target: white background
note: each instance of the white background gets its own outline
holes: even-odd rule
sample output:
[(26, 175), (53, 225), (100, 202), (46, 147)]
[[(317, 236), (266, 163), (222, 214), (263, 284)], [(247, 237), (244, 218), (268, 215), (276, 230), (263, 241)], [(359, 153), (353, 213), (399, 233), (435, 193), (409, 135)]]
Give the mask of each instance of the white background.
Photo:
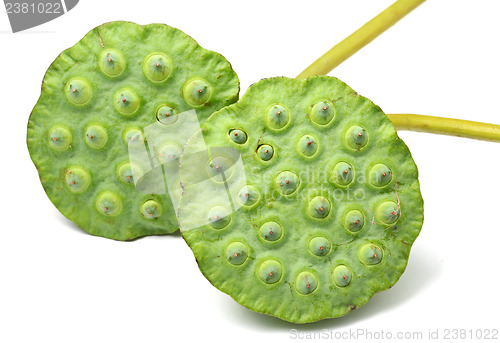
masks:
[[(338, 332), (361, 329), (377, 332), (420, 331), (426, 338), (429, 330), (462, 329), (500, 329), (499, 263), (500, 249), (500, 224), (496, 215), (500, 213), (500, 144), (419, 133), (401, 132), (420, 170), (421, 189), (425, 202), (425, 224), (412, 250), (407, 270), (393, 288), (377, 295), (366, 305), (345, 317), (306, 325), (293, 325), (243, 308), (204, 279), (190, 250), (179, 235), (146, 238), (131, 242), (118, 242), (85, 234), (60, 214), (45, 195), (26, 147), (26, 126), (30, 112), (40, 94), (40, 85), (45, 71), (61, 51), (73, 45), (94, 27), (111, 20), (128, 20), (143, 24), (162, 22), (178, 28), (195, 38), (203, 47), (220, 52), (230, 61), (241, 79), (242, 92), (261, 78), (273, 76), (295, 76), (324, 52), (389, 5), (393, 0), (309, 1), (236, 1), (82, 0), (71, 12), (55, 20), (17, 35), (10, 33), (6, 13), (0, 13), (0, 196), (0, 342), (87, 342), (170, 342), (193, 339), (227, 342), (289, 342), (291, 329), (307, 332), (326, 330)], [(380, 106), (387, 113), (404, 112), (454, 117), (500, 124), (500, 44), (500, 3), (495, 0), (428, 0), (407, 17), (331, 73)]]

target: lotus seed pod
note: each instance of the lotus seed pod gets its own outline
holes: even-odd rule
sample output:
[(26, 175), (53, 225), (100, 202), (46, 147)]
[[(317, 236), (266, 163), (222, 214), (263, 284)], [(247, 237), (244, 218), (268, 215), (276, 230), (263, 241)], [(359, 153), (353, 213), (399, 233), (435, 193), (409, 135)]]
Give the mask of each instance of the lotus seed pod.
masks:
[[(181, 227), (182, 235), (192, 250), (205, 277), (215, 286), (249, 309), (296, 323), (314, 322), (325, 318), (340, 317), (365, 304), (375, 293), (392, 288), (406, 268), (412, 244), (420, 232), (423, 221), (423, 203), (419, 187), (417, 168), (408, 149), (385, 114), (375, 105), (334, 77), (316, 76), (303, 80), (284, 78), (269, 78), (253, 84), (238, 102), (214, 113), (203, 125), (203, 139), (211, 150), (227, 146), (239, 152), (245, 171), (245, 184), (257, 187), (261, 199), (251, 206), (236, 207), (221, 230), (211, 223), (198, 227)], [(186, 187), (179, 204), (179, 218), (190, 217), (194, 209), (200, 210), (216, 196), (211, 188), (193, 191)], [(248, 248), (248, 257), (243, 264), (237, 266), (225, 261), (227, 247), (234, 242), (243, 242)], [(394, 177), (382, 187), (374, 185), (368, 173), (379, 164), (389, 167)], [(269, 126), (269, 115), (279, 104), (288, 116), (288, 124), (278, 129)], [(314, 136), (319, 148), (315, 154), (305, 157), (297, 146), (303, 136)], [(319, 122), (312, 109), (326, 107), (327, 101), (334, 114), (332, 118)], [(227, 134), (236, 128), (247, 133), (246, 144), (235, 144)], [(227, 179), (227, 189), (235, 191), (230, 203), (240, 204), (241, 185), (236, 186)], [(274, 146), (274, 156), (265, 162), (261, 157), (261, 151)], [(226, 216), (220, 208), (219, 217)], [(187, 156), (181, 155), (180, 164)], [(377, 167), (374, 172), (385, 172)]]
[[(159, 166), (158, 151), (164, 145), (154, 146), (146, 128), (159, 122), (170, 129), (179, 125), (178, 114), (195, 109), (200, 123), (217, 110), (236, 101), (239, 93), (239, 81), (227, 60), (217, 53), (203, 49), (190, 37), (179, 30), (162, 24), (140, 25), (128, 22), (110, 22), (94, 28), (74, 46), (62, 52), (48, 69), (44, 77), (41, 93), (29, 119), (27, 137), (28, 148), (44, 189), (52, 202), (60, 212), (90, 234), (120, 240), (129, 240), (147, 235), (160, 235), (172, 233), (178, 229), (176, 214), (164, 182), (159, 185), (164, 191), (143, 190), (151, 170), (143, 166), (130, 164), (129, 149), (144, 150), (144, 159)], [(145, 220), (152, 208), (147, 200), (154, 200), (159, 207), (153, 214), (154, 220)], [(167, 141), (171, 141), (169, 137), (162, 137)], [(67, 175), (68, 170), (74, 173)]]
[(258, 146), (258, 148), (257, 153), (262, 160), (264, 161), (268, 161), (273, 157), (274, 153), (273, 147), (269, 145), (265, 144)]

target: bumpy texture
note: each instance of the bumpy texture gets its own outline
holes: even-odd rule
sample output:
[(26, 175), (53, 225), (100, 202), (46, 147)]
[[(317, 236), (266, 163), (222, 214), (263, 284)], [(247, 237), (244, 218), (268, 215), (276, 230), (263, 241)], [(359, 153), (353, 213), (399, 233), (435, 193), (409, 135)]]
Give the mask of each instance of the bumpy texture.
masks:
[(202, 123), (212, 112), (238, 100), (239, 80), (226, 59), (217, 53), (203, 49), (190, 37), (178, 30), (162, 24), (139, 25), (128, 22), (110, 22), (93, 29), (77, 44), (61, 53), (49, 68), (43, 80), (41, 95), (29, 119), (27, 143), (31, 157), (38, 170), (41, 182), (48, 196), (61, 213), (91, 234), (119, 240), (127, 240), (148, 235), (168, 234), (177, 230), (177, 220), (168, 195), (142, 194), (134, 188), (133, 169), (138, 167), (129, 163), (128, 142), (143, 143), (143, 128), (159, 120), (168, 121), (178, 113), (195, 108)]
[[(229, 146), (238, 150), (245, 165), (247, 185), (240, 191), (239, 198), (245, 205), (233, 213), (218, 204), (215, 195), (185, 191), (179, 209), (180, 218), (196, 211), (203, 199), (208, 225), (181, 232), (194, 253), (201, 270), (211, 283), (247, 308), (293, 322), (304, 323), (344, 315), (366, 303), (377, 292), (386, 290), (396, 283), (406, 268), (412, 244), (420, 232), (423, 221), (423, 201), (420, 193), (417, 168), (406, 145), (397, 135), (394, 127), (381, 109), (337, 79), (330, 77), (312, 77), (305, 80), (282, 78), (265, 79), (251, 86), (240, 101), (213, 114), (204, 125), (203, 134), (207, 147)], [(235, 176), (228, 174), (228, 182)]]

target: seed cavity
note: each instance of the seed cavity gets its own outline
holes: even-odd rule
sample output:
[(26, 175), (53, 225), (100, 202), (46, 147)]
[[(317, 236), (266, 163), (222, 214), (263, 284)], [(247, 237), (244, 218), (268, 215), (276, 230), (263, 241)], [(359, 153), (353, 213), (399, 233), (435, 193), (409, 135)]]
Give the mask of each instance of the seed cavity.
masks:
[(234, 130), (230, 130), (228, 134), (232, 141), (236, 143), (237, 144), (244, 144), (247, 140), (247, 134), (243, 131), (239, 129), (232, 129)]
[(351, 164), (350, 164), (346, 162), (338, 162), (334, 167), (332, 173), (332, 179), (333, 183), (334, 183), (341, 186), (346, 186), (352, 183), (352, 182), (354, 178), (354, 169)]
[(212, 228), (217, 229), (222, 229), (229, 225), (231, 221), (230, 211), (225, 208), (226, 207), (220, 206), (214, 206), (208, 211), (207, 218), (207, 222)]
[(259, 230), (259, 235), (263, 240), (273, 242), (278, 240), (282, 237), (283, 233), (283, 231), (282, 227), (279, 223), (272, 221), (262, 224)]
[(176, 111), (171, 107), (167, 105), (163, 105), (157, 109), (156, 116), (157, 120), (162, 124), (166, 125), (170, 125), (174, 123), (178, 120), (178, 115)]
[(357, 232), (363, 228), (364, 224), (364, 217), (362, 212), (358, 210), (350, 210), (346, 215), (344, 219), (344, 225), (346, 229), (352, 232)]
[(72, 167), (67, 169), (65, 173), (64, 178), (65, 183), (69, 190), (73, 193), (78, 194), (82, 193), (87, 190), (90, 184), (90, 176), (88, 172), (84, 169), (79, 167)]
[(297, 146), (297, 151), (304, 156), (309, 157), (314, 155), (318, 150), (319, 146), (318, 141), (314, 136), (310, 135), (303, 135), (299, 140)]
[(271, 145), (263, 144), (258, 147), (257, 152), (258, 156), (264, 161), (268, 161), (272, 158), (274, 154), (274, 150), (272, 146)]
[(310, 115), (310, 119), (315, 123), (319, 125), (327, 125), (332, 121), (335, 116), (335, 110), (332, 104), (328, 101), (320, 101), (313, 106)]
[(143, 64), (143, 69), (144, 73), (148, 79), (154, 82), (161, 82), (165, 80), (169, 75), (172, 69), (170, 61), (166, 55), (162, 53), (155, 53), (148, 56), (145, 60)]
[(381, 261), (383, 257), (383, 253), (382, 249), (378, 246), (374, 244), (365, 244), (360, 248), (359, 252), (359, 256), (360, 260), (363, 264), (368, 266), (371, 265), (375, 265), (381, 262)]
[(225, 254), (226, 258), (226, 259), (230, 264), (238, 266), (238, 265), (242, 265), (248, 259), (249, 253), (249, 249), (247, 245), (241, 242), (232, 242), (227, 246)]
[(373, 186), (378, 187), (382, 187), (387, 185), (392, 179), (392, 172), (390, 168), (386, 165), (381, 163), (378, 163), (373, 166), (370, 170), (369, 175), (369, 181)]
[(258, 270), (258, 275), (261, 281), (267, 284), (274, 284), (278, 282), (281, 278), (283, 273), (283, 269), (281, 263), (274, 259), (270, 259), (263, 262), (260, 266)]
[(113, 216), (119, 214), (122, 208), (122, 204), (119, 196), (111, 191), (105, 191), (98, 196), (96, 203), (97, 209), (103, 214), (109, 216)]
[(91, 148), (95, 149), (99, 149), (103, 148), (106, 144), (108, 140), (108, 134), (106, 129), (100, 125), (92, 125), (88, 127), (87, 127), (85, 135), (85, 141), (87, 145)]
[(201, 106), (205, 104), (209, 100), (211, 93), (211, 87), (208, 82), (200, 79), (195, 79), (190, 81), (184, 86), (183, 91), (183, 96), (186, 102), (190, 105), (194, 107)]
[(331, 205), (330, 201), (326, 198), (322, 196), (317, 196), (311, 200), (308, 205), (307, 209), (307, 213), (313, 218), (317, 218), (322, 219), (327, 217), (330, 212), (331, 209)]
[(366, 146), (368, 142), (368, 134), (366, 130), (362, 127), (360, 126), (351, 126), (347, 131), (345, 135), (345, 143), (348, 148), (355, 150), (360, 150)]
[(400, 215), (400, 211), (398, 206), (395, 202), (391, 201), (385, 201), (379, 205), (376, 211), (377, 218), (382, 222), (389, 225), (394, 223), (398, 220)]
[(121, 114), (127, 116), (131, 115), (135, 113), (139, 107), (140, 103), (140, 99), (135, 92), (126, 88), (119, 91), (115, 94), (115, 98), (114, 105), (116, 110)]
[(298, 292), (303, 295), (307, 295), (310, 294), (316, 290), (318, 286), (318, 279), (315, 274), (312, 273), (307, 271), (302, 271), (304, 272), (299, 273), (296, 279), (295, 283), (295, 287)]
[(277, 130), (284, 128), (288, 124), (290, 120), (290, 116), (288, 110), (283, 106), (278, 104), (271, 106), (268, 110), (266, 120), (268, 127), (272, 129)]
[(53, 127), (49, 132), (49, 146), (53, 149), (57, 151), (62, 151), (66, 150), (71, 147), (72, 143), (72, 136), (71, 131), (67, 128), (59, 125)]
[(310, 240), (308, 247), (310, 252), (315, 255), (318, 256), (324, 256), (328, 254), (330, 252), (331, 248), (331, 244), (329, 240), (327, 238), (323, 237), (315, 237)]
[(257, 203), (260, 199), (260, 193), (257, 188), (251, 185), (246, 185), (242, 187), (238, 193), (238, 199), (240, 203), (241, 204), (245, 206), (252, 206)]
[(83, 105), (87, 103), (91, 99), (92, 95), (92, 89), (90, 83), (80, 78), (72, 78), (66, 85), (65, 90), (65, 94), (68, 101), (75, 105)]
[(300, 180), (298, 176), (294, 172), (288, 171), (283, 171), (278, 174), (275, 179), (275, 186), (281, 193), (285, 195), (289, 195), (295, 192), (299, 186)]
[(339, 287), (345, 287), (349, 285), (351, 281), (352, 277), (352, 274), (349, 268), (344, 265), (338, 265), (333, 271), (333, 279), (335, 284)]
[(144, 218), (149, 219), (157, 219), (162, 213), (162, 209), (160, 205), (157, 201), (153, 200), (148, 200), (142, 204), (141, 207), (141, 213)]
[(121, 75), (124, 69), (126, 64), (125, 59), (121, 53), (116, 50), (111, 49), (104, 50), (99, 59), (99, 66), (102, 72), (106, 75), (111, 77), (115, 77)]

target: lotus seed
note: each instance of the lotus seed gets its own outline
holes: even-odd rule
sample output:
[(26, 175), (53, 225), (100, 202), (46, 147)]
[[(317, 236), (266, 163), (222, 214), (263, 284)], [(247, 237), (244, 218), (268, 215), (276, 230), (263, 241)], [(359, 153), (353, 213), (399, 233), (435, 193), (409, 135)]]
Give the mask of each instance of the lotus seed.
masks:
[(265, 144), (258, 146), (257, 152), (258, 156), (264, 161), (268, 161), (273, 157), (274, 151), (272, 146)]
[(141, 213), (144, 218), (149, 219), (156, 219), (161, 215), (162, 211), (161, 206), (157, 201), (153, 200), (148, 200), (142, 204), (141, 209)]
[(359, 256), (360, 260), (363, 264), (368, 266), (371, 265), (375, 265), (381, 262), (383, 255), (381, 248), (374, 244), (365, 244), (360, 248), (359, 252)]
[(144, 139), (142, 131), (138, 129), (133, 128), (125, 132), (124, 136), (124, 140), (126, 144), (130, 147), (137, 147), (142, 145), (144, 141)]
[(287, 109), (281, 105), (273, 105), (268, 109), (266, 121), (268, 126), (272, 129), (278, 130), (284, 128), (288, 123), (290, 119), (289, 114)]
[(248, 259), (249, 253), (249, 249), (247, 245), (241, 242), (234, 242), (230, 244), (229, 244), (227, 248), (226, 249), (226, 259), (230, 264), (235, 265), (242, 265)]
[(230, 224), (231, 218), (230, 211), (228, 211), (225, 207), (219, 206), (213, 206), (208, 212), (207, 220), (210, 226), (215, 229), (220, 229), (224, 228)]
[(106, 75), (111, 77), (115, 77), (121, 75), (125, 67), (125, 60), (122, 54), (116, 50), (112, 49), (106, 49), (101, 55), (99, 62), (99, 66), (102, 72)]
[(107, 191), (98, 196), (96, 203), (97, 208), (102, 214), (110, 216), (114, 216), (121, 212), (122, 204), (119, 196), (112, 192)]
[(346, 186), (348, 185), (353, 181), (354, 177), (354, 170), (352, 166), (348, 163), (346, 162), (338, 162), (334, 167), (332, 173), (332, 181), (336, 184), (342, 186)]
[(296, 279), (295, 283), (295, 287), (300, 294), (307, 295), (313, 292), (317, 289), (318, 285), (318, 278), (313, 273), (306, 271), (299, 273)]
[(168, 143), (163, 145), (158, 149), (158, 151), (157, 158), (161, 164), (176, 163), (178, 163), (178, 160), (181, 154), (181, 150), (177, 145)]
[(258, 275), (261, 281), (267, 284), (274, 284), (278, 282), (281, 278), (283, 273), (283, 269), (281, 263), (276, 260), (271, 259), (263, 262), (260, 266), (258, 270)]
[(67, 84), (65, 91), (66, 98), (72, 103), (76, 105), (83, 105), (87, 103), (91, 99), (92, 95), (92, 88), (88, 82), (80, 78), (75, 78), (70, 80)]
[(398, 206), (395, 202), (391, 201), (386, 201), (379, 205), (376, 211), (377, 218), (383, 223), (386, 224), (392, 224), (396, 222), (399, 218), (400, 211)]
[(258, 190), (254, 186), (250, 185), (247, 185), (242, 187), (238, 193), (238, 199), (241, 204), (247, 206), (252, 206), (256, 204), (259, 200), (260, 198), (260, 194)]
[(272, 222), (267, 222), (261, 225), (260, 229), (259, 230), (259, 234), (262, 239), (266, 241), (271, 241), (271, 242), (279, 240), (282, 236), (283, 232), (281, 225), (275, 222), (271, 221)]
[(368, 142), (368, 135), (366, 131), (363, 127), (357, 126), (351, 126), (347, 131), (345, 137), (345, 142), (347, 146), (348, 147), (354, 150), (359, 150), (365, 147)]
[(392, 179), (392, 172), (390, 168), (384, 164), (380, 163), (378, 163), (373, 166), (370, 170), (369, 177), (369, 181), (373, 186), (378, 187), (382, 187), (388, 184)]
[(311, 120), (315, 123), (319, 125), (326, 125), (332, 121), (335, 116), (335, 112), (332, 104), (328, 101), (320, 101), (313, 106), (310, 115)]
[(165, 125), (169, 125), (175, 123), (178, 119), (178, 115), (175, 110), (171, 107), (167, 105), (164, 105), (159, 108), (158, 109), (156, 113), (156, 117), (159, 122)]
[(104, 128), (100, 125), (92, 125), (87, 128), (85, 136), (85, 141), (88, 146), (94, 149), (99, 149), (105, 146), (108, 140), (108, 135), (106, 129)]
[(62, 151), (66, 150), (71, 147), (72, 141), (72, 135), (70, 131), (66, 128), (62, 126), (54, 126), (49, 133), (49, 142), (51, 148), (58, 151)]
[(146, 77), (152, 81), (156, 82), (160, 82), (165, 80), (169, 76), (171, 69), (171, 65), (170, 61), (166, 55), (161, 53), (156, 53), (147, 57), (143, 65), (143, 70)]
[(304, 156), (309, 157), (314, 155), (318, 150), (318, 142), (316, 138), (311, 135), (303, 135), (299, 140), (297, 147), (298, 152)]
[(350, 210), (346, 215), (344, 219), (344, 225), (346, 229), (352, 232), (357, 232), (363, 228), (364, 224), (364, 217), (361, 211), (357, 210)]
[(241, 130), (237, 129), (234, 129), (229, 132), (229, 135), (232, 141), (238, 144), (244, 144), (247, 140), (247, 136), (245, 132)]
[(209, 175), (211, 176), (214, 181), (223, 182), (228, 179), (232, 175), (234, 162), (228, 158), (224, 156), (217, 156), (210, 160), (207, 167)]
[(352, 277), (352, 274), (348, 267), (344, 265), (340, 265), (336, 267), (335, 268), (333, 272), (333, 279), (335, 283), (338, 287), (345, 287), (349, 285), (351, 281)]
[(285, 195), (289, 195), (295, 192), (299, 186), (300, 182), (300, 180), (298, 176), (294, 173), (290, 171), (283, 171), (276, 176), (275, 181), (276, 188), (283, 194)]
[(76, 167), (72, 167), (67, 170), (65, 174), (65, 183), (66, 185), (72, 193), (82, 193), (87, 190), (90, 184), (90, 176), (88, 172), (82, 168)]
[(313, 218), (326, 218), (330, 212), (331, 206), (330, 201), (324, 197), (322, 196), (317, 196), (311, 200), (308, 205), (307, 209), (307, 213)]
[(114, 101), (115, 108), (119, 113), (126, 116), (131, 115), (135, 113), (139, 107), (140, 101), (136, 93), (129, 89), (123, 89), (116, 93), (115, 98), (115, 103)]
[(121, 181), (128, 184), (133, 184), (134, 182), (134, 172), (137, 176), (139, 173), (139, 168), (135, 165), (130, 164), (132, 163), (123, 163), (118, 169), (118, 176)]
[(195, 79), (188, 82), (185, 86), (183, 90), (183, 96), (188, 104), (194, 107), (201, 106), (207, 103), (211, 95), (211, 87), (205, 80)]
[(310, 252), (315, 255), (318, 256), (324, 256), (328, 254), (331, 249), (331, 244), (329, 240), (327, 238), (323, 237), (314, 237), (314, 238), (310, 240), (308, 247)]

